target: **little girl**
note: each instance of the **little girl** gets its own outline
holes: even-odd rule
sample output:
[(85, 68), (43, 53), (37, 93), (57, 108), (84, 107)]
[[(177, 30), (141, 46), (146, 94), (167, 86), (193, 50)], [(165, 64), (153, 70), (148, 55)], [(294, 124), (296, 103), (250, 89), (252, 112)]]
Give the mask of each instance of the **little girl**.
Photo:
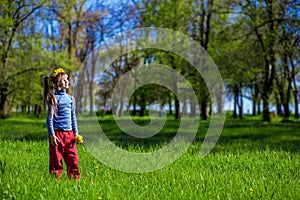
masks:
[(50, 160), (49, 169), (50, 173), (55, 175), (60, 179), (62, 174), (63, 168), (63, 163), (63, 158), (67, 166), (68, 177), (78, 180), (80, 179), (80, 172), (78, 166), (78, 156), (76, 148), (76, 143), (74, 139), (78, 134), (77, 124), (74, 105), (74, 98), (65, 91), (69, 88), (69, 83), (68, 76), (62, 68), (56, 68), (50, 76), (50, 81), (54, 90), (54, 95), (50, 91), (47, 96), (48, 108), (48, 112), (46, 122), (48, 131), (49, 139), (49, 150)]

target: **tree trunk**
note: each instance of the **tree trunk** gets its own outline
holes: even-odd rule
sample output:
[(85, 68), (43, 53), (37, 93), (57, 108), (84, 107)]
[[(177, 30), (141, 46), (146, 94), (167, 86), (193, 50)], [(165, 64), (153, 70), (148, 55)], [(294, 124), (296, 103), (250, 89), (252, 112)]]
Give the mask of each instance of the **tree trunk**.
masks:
[(83, 98), (83, 94), (84, 78), (84, 72), (83, 70), (80, 74), (79, 72), (78, 83), (77, 87), (76, 100), (76, 114), (81, 114), (82, 112), (83, 105), (82, 102)]
[(41, 117), (42, 109), (42, 107), (40, 106), (38, 106), (37, 115), (36, 115), (39, 119)]
[(44, 90), (43, 99), (43, 110), (46, 111), (47, 100), (47, 96), (49, 91), (48, 81), (48, 77), (47, 76), (43, 76), (42, 81), (43, 79), (43, 86)]
[[(90, 76), (89, 85), (89, 99), (90, 103), (89, 114), (91, 116), (93, 115), (94, 107), (93, 109), (94, 105), (94, 97), (93, 92), (94, 81), (95, 67), (98, 55), (98, 54), (96, 55), (92, 50), (91, 54), (92, 52), (92, 67)], [(94, 42), (92, 42), (92, 46), (91, 49), (94, 49)]]
[(275, 39), (276, 30), (275, 29), (274, 21), (273, 16), (274, 18), (273, 7), (273, 0), (271, 0), (266, 2), (267, 4), (267, 20), (270, 20), (269, 26), (265, 36), (267, 41), (265, 43), (263, 37), (258, 31), (258, 28), (255, 28), (255, 32), (259, 43), (260, 43), (263, 52), (264, 58), (264, 63), (263, 86), (262, 98), (263, 102), (263, 121), (271, 122), (270, 121), (270, 115), (269, 108), (270, 96), (273, 90), (273, 84), (275, 76), (275, 53), (273, 48), (276, 42)]
[(235, 85), (234, 86), (234, 98), (233, 109), (234, 107), (233, 114), (233, 118), (236, 119), (237, 117), (237, 108), (236, 108), (238, 104), (238, 88), (237, 84)]
[(240, 90), (239, 95), (240, 96), (239, 99), (240, 99), (239, 104), (239, 118), (242, 119), (243, 119), (243, 100), (242, 93)]
[(277, 114), (281, 116), (282, 115), (281, 104), (279, 99), (276, 95), (276, 110)]
[(288, 119), (290, 115), (289, 104), (288, 103), (284, 103), (283, 105), (284, 111), (284, 118)]
[(265, 59), (265, 70), (264, 79), (263, 100), (263, 121), (271, 122), (270, 121), (270, 115), (269, 108), (270, 96), (272, 92), (273, 88), (273, 84), (275, 76), (275, 53), (273, 48), (275, 43), (275, 34), (276, 34), (274, 22), (273, 16), (274, 18), (273, 9), (273, 0), (271, 0), (267, 2), (267, 6), (268, 20), (270, 20), (269, 28), (267, 36), (268, 44), (267, 49), (268, 47), (267, 55), (266, 53), (264, 57)]
[(260, 115), (261, 113), (261, 102), (260, 98), (258, 98), (257, 103), (257, 114)]
[[(177, 97), (176, 98), (176, 94), (178, 94), (178, 85), (177, 85), (178, 83), (175, 79), (173, 82), (174, 87), (175, 99), (175, 119), (179, 119), (180, 117), (180, 103)], [(173, 65), (173, 60), (171, 62)]]
[(252, 116), (256, 116), (256, 105), (257, 107), (256, 102), (254, 99), (252, 102)]
[(135, 116), (136, 116), (137, 109), (136, 111), (137, 99), (136, 94), (134, 94), (133, 101), (133, 108), (132, 115)]
[(27, 108), (27, 115), (29, 115), (31, 111), (30, 112), (31, 107), (29, 105)]
[[(133, 107), (132, 116), (136, 116), (137, 108), (136, 110), (137, 104), (137, 94), (135, 93), (133, 93)], [(134, 89), (136, 89), (136, 85), (137, 81), (135, 75), (134, 77)]]
[(36, 104), (35, 103), (34, 110), (34, 115), (39, 118), (40, 118), (41, 114), (41, 110), (42, 110), (41, 106), (40, 106)]
[(191, 110), (190, 117), (195, 117), (196, 115), (196, 106), (193, 102), (191, 105)]
[(142, 90), (141, 97), (141, 102), (139, 116), (142, 117), (144, 116), (146, 108), (146, 104), (145, 101), (146, 99), (143, 91)]
[(186, 105), (186, 100), (184, 100), (181, 113), (181, 117), (185, 116), (187, 112), (186, 108), (187, 104)]
[(90, 104), (89, 109), (89, 115), (92, 116), (93, 114), (94, 101), (93, 90), (93, 82), (94, 81), (90, 80), (89, 87), (89, 103), (90, 101), (89, 106)]
[(169, 107), (169, 114), (172, 115), (173, 114), (172, 107), (172, 100), (170, 92), (169, 95), (168, 101)]
[(208, 100), (205, 99), (201, 100), (201, 115), (200, 115), (202, 120), (207, 120), (207, 101)]
[(294, 113), (295, 112), (294, 118), (297, 119), (299, 118), (298, 101), (298, 92), (294, 92), (293, 94), (294, 94), (295, 109)]
[(271, 118), (270, 120), (269, 105), (269, 96), (267, 96), (263, 95), (263, 121), (264, 121), (270, 122)]
[(298, 102), (298, 91), (295, 77), (297, 72), (295, 71), (295, 67), (292, 57), (290, 57), (290, 61), (292, 69), (292, 73), (291, 80), (292, 78), (293, 89), (292, 87), (294, 97), (295, 109), (295, 113), (294, 118), (297, 119), (299, 118)]
[(34, 106), (34, 116), (37, 116), (38, 105), (36, 103)]
[(252, 110), (252, 115), (255, 116), (256, 114), (256, 110), (258, 98), (259, 92), (258, 88), (258, 84), (255, 83), (254, 86), (254, 91), (252, 100), (253, 104), (252, 102), (253, 105)]
[(124, 102), (123, 98), (121, 99), (120, 100), (120, 107), (118, 111), (118, 115), (119, 117), (123, 116), (123, 112)]
[(217, 94), (217, 113), (220, 114), (223, 112), (223, 99), (222, 98), (223, 94), (220, 92), (222, 92), (222, 88), (219, 89), (220, 93)]
[(0, 117), (2, 118), (6, 118), (8, 115), (7, 103), (8, 91), (8, 83), (0, 83)]
[(180, 104), (178, 99), (176, 97), (175, 100), (175, 119), (179, 119), (180, 117)]
[(283, 103), (284, 111), (284, 116), (285, 118), (289, 118), (290, 116), (290, 112), (289, 105), (290, 101), (291, 89), (291, 80), (292, 79), (288, 78), (289, 83), (288, 84), (288, 88), (286, 92), (285, 102)]
[(212, 102), (210, 100), (209, 104), (209, 108), (207, 117), (212, 115), (213, 110), (212, 106)]

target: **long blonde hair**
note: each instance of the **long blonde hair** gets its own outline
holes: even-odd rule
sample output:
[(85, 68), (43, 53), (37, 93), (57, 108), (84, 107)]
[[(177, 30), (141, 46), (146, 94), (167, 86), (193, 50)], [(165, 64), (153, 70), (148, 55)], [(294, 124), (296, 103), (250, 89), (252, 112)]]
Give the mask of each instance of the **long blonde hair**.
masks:
[(64, 72), (60, 72), (56, 74), (54, 75), (56, 76), (51, 76), (49, 80), (50, 82), (50, 89), (48, 93), (47, 93), (48, 111), (48, 115), (51, 115), (52, 113), (52, 108), (54, 112), (53, 114), (56, 116), (58, 107), (58, 103), (54, 95), (54, 93), (59, 87), (59, 83), (60, 83), (62, 78), (66, 75), (68, 74)]

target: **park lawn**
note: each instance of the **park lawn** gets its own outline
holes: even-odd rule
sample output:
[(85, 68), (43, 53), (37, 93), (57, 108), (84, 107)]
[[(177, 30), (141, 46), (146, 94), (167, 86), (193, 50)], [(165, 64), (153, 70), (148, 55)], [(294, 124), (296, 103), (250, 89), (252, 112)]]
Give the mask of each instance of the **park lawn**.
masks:
[[(227, 117), (222, 134), (217, 144), (212, 151), (204, 158), (199, 158), (199, 152), (208, 122), (201, 122), (197, 138), (184, 155), (170, 165), (157, 171), (137, 174), (118, 171), (107, 166), (98, 161), (85, 149), (84, 145), (78, 145), (79, 159), (80, 157), (81, 180), (77, 182), (67, 179), (65, 171), (62, 180), (58, 180), (48, 175), (48, 145), (45, 120), (28, 117), (15, 117), (0, 121), (0, 198), (5, 199), (300, 199), (300, 143), (299, 122), (288, 122), (284, 123), (278, 122), (270, 124), (263, 123), (257, 118), (248, 116), (243, 120), (235, 120)], [(131, 151), (142, 152), (162, 146), (172, 135), (179, 122), (169, 118), (161, 134), (157, 136), (162, 143), (154, 147), (155, 143), (145, 141), (137, 145), (136, 141), (124, 140), (124, 136), (110, 117), (98, 120), (103, 123), (104, 129), (111, 130), (108, 134), (110, 139)], [(123, 145), (119, 143), (121, 137)], [(142, 119), (141, 124), (146, 120)]]

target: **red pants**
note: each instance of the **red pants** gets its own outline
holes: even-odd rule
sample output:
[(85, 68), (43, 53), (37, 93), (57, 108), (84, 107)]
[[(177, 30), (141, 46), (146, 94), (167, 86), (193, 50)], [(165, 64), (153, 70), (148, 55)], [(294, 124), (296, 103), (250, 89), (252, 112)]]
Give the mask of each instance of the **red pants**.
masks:
[(63, 164), (62, 160), (64, 159), (65, 162), (67, 166), (67, 171), (68, 175), (70, 178), (74, 178), (78, 180), (80, 179), (80, 172), (78, 166), (78, 156), (76, 148), (76, 144), (74, 140), (74, 135), (72, 130), (69, 131), (55, 130), (55, 134), (58, 139), (59, 139), (60, 143), (58, 143), (58, 146), (52, 145), (49, 137), (49, 151), (50, 159), (49, 170), (51, 174), (55, 174), (58, 178), (61, 178), (62, 173), (63, 169)]

